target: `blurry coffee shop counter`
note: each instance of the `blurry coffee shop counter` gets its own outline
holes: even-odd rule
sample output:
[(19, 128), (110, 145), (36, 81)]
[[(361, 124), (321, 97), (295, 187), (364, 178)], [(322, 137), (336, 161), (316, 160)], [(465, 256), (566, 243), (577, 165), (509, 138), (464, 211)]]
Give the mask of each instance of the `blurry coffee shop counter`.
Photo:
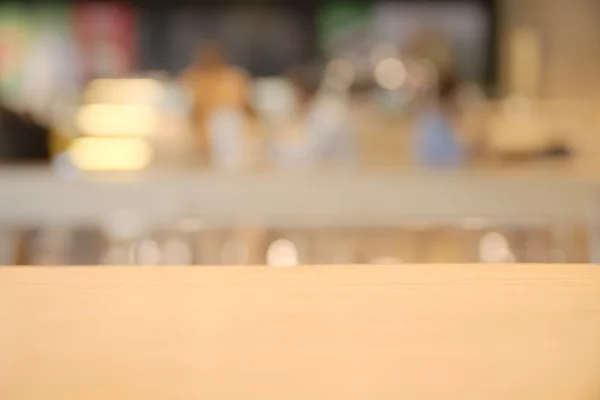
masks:
[[(595, 128), (593, 104), (552, 104), (515, 96), (498, 102), (487, 101), (475, 87), (460, 87), (450, 80), (429, 84), (405, 78), (416, 74), (394, 58), (383, 60), (374, 77), (379, 89), (349, 93), (354, 72), (345, 60), (333, 60), (319, 79), (308, 68), (291, 71), (288, 77), (250, 79), (242, 72), (223, 63), (216, 51), (209, 51), (178, 80), (162, 75), (147, 75), (126, 79), (99, 79), (91, 81), (81, 93), (64, 94), (51, 115), (51, 167), (5, 167), (0, 173), (4, 201), (0, 205), (0, 217), (6, 237), (1, 263), (45, 265), (52, 264), (273, 264), (454, 261), (461, 262), (585, 262), (597, 259), (598, 195), (587, 160), (597, 159), (595, 143), (579, 141), (583, 128)], [(45, 128), (32, 119), (21, 122), (35, 138)]]

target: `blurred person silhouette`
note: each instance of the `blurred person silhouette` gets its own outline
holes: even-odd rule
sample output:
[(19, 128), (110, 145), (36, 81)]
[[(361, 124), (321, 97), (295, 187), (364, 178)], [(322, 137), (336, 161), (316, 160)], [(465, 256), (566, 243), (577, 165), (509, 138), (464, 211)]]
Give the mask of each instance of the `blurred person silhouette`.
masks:
[(356, 158), (355, 145), (347, 106), (341, 99), (321, 93), (318, 76), (312, 68), (306, 67), (297, 67), (289, 72), (287, 76), (295, 87), (297, 110), (294, 118), (282, 132), (278, 134), (273, 144), (273, 153), (275, 165), (285, 167), (301, 167), (327, 164), (339, 166), (353, 165)]
[(222, 50), (217, 42), (207, 42), (200, 45), (195, 60), (183, 73), (181, 78), (184, 86), (190, 89), (193, 97), (193, 124), (200, 148), (204, 156), (210, 157), (207, 129), (207, 124), (214, 112), (219, 109), (233, 109), (242, 111), (247, 109), (249, 100), (249, 79), (245, 72), (227, 63)]
[(437, 95), (432, 104), (426, 104), (423, 111), (417, 118), (415, 127), (414, 150), (416, 160), (419, 166), (435, 168), (449, 168), (463, 166), (468, 161), (467, 151), (459, 136), (457, 120), (459, 116), (455, 97), (458, 86), (457, 81), (454, 75), (449, 74), (441, 77), (438, 83)]

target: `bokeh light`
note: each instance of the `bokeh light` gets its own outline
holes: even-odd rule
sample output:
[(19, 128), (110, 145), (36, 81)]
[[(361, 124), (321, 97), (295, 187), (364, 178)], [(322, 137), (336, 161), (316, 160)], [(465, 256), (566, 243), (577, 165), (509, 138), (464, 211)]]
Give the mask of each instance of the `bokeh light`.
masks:
[(284, 239), (280, 239), (271, 243), (267, 251), (267, 265), (275, 267), (288, 267), (297, 266), (299, 263), (299, 255), (297, 247), (291, 241)]
[(383, 88), (387, 90), (398, 90), (403, 86), (407, 78), (407, 72), (405, 66), (400, 60), (393, 58), (389, 58), (382, 60), (376, 65), (374, 74), (376, 82)]
[(150, 165), (153, 155), (153, 150), (150, 144), (146, 140), (135, 138), (104, 138), (84, 137), (75, 140), (70, 147), (69, 151), (73, 165), (82, 170), (89, 171), (137, 171), (145, 169)]

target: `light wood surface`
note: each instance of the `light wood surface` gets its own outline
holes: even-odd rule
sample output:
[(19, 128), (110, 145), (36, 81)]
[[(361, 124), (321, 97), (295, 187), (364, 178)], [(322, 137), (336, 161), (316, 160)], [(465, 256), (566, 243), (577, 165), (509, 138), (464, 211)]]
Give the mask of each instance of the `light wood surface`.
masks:
[(600, 266), (470, 266), (444, 265), (436, 266), (371, 266), (274, 268), (0, 268), (0, 400), (259, 399), (441, 399), (580, 400), (600, 398)]

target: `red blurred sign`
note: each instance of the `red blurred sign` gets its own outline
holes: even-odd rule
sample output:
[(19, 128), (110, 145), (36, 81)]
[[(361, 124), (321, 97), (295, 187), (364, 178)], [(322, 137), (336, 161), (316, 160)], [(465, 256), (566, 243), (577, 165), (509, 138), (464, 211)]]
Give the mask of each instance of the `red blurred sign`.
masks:
[(136, 39), (136, 18), (133, 10), (124, 4), (98, 3), (86, 3), (75, 6), (75, 35), (79, 45), (83, 63), (84, 76), (88, 78), (101, 77), (118, 77), (132, 72), (137, 68)]

